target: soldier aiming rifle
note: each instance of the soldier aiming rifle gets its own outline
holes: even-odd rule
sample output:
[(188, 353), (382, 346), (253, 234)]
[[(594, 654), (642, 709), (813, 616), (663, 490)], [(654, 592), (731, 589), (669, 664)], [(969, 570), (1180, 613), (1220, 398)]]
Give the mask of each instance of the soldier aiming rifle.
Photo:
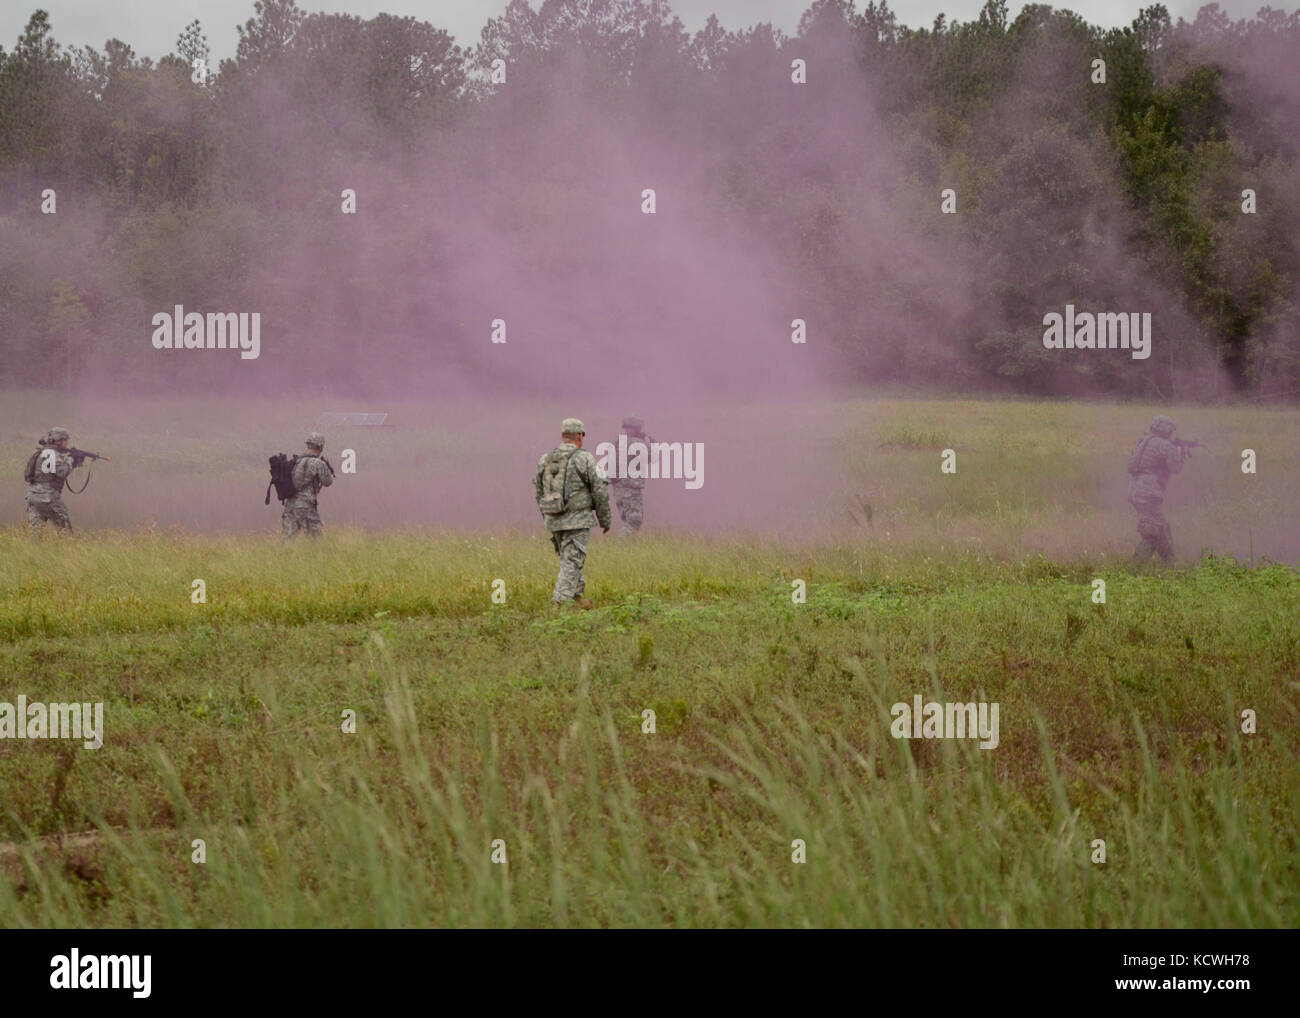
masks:
[(1134, 564), (1145, 564), (1157, 553), (1165, 564), (1173, 561), (1174, 553), (1171, 528), (1163, 512), (1164, 493), (1171, 476), (1181, 471), (1184, 461), (1191, 456), (1190, 450), (1201, 446), (1200, 442), (1174, 438), (1175, 424), (1169, 416), (1159, 415), (1152, 419), (1148, 432), (1136, 445), (1128, 463), (1130, 479), (1128, 499), (1138, 513), (1138, 531), (1141, 539), (1134, 553)]
[(68, 478), (72, 471), (80, 467), (88, 459), (109, 461), (110, 457), (79, 449), (70, 446), (70, 434), (66, 428), (54, 427), (38, 443), (38, 448), (29, 459), (24, 474), (24, 479), (28, 485), (27, 498), (27, 519), (33, 531), (38, 534), (43, 523), (50, 523), (59, 531), (73, 532), (70, 517), (61, 495), (66, 483), (69, 492), (80, 494), (89, 484), (89, 473), (81, 489), (72, 488)]

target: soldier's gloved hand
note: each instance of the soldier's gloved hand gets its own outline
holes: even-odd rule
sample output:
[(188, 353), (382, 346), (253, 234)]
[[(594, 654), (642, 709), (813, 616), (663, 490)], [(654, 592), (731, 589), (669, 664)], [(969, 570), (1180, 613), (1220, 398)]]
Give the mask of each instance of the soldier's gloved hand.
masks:
[(602, 533), (607, 534), (611, 528), (607, 527), (602, 527)]

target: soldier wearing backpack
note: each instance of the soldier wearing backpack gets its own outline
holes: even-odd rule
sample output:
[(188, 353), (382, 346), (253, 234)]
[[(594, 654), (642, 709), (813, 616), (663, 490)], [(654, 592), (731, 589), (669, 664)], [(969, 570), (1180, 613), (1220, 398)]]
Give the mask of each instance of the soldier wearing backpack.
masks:
[(290, 471), (293, 493), (283, 500), (282, 529), (284, 537), (292, 537), (302, 529), (312, 536), (319, 536), (323, 527), (317, 508), (318, 494), (321, 488), (330, 486), (334, 479), (334, 472), (322, 455), (325, 442), (323, 434), (311, 432), (306, 439), (307, 454), (294, 458)]
[(51, 523), (58, 530), (71, 532), (72, 528), (66, 505), (61, 496), (66, 480), (76, 465), (72, 454), (68, 451), (70, 435), (66, 428), (54, 427), (38, 443), (40, 448), (29, 458), (23, 478), (28, 484), (26, 500), (27, 506), (27, 519), (34, 532), (39, 533), (43, 522)]
[(584, 597), (585, 583), (583, 573), (590, 528), (598, 522), (604, 533), (608, 533), (612, 521), (607, 480), (599, 469), (595, 457), (582, 449), (585, 430), (581, 420), (569, 418), (562, 422), (562, 445), (540, 458), (535, 477), (535, 497), (561, 564), (552, 597), (555, 605), (571, 602), (581, 608), (591, 608), (592, 602)]

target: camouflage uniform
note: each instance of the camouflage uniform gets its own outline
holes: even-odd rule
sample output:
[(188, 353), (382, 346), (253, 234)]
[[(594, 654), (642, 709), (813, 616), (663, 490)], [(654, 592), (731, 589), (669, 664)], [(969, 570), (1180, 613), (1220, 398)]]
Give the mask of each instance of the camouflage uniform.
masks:
[(55, 449), (54, 469), (50, 472), (44, 469), (43, 454), (47, 447), (52, 447), (54, 442), (71, 437), (64, 428), (53, 428), (37, 443), (41, 448), (36, 452), (35, 480), (29, 483), (26, 498), (27, 508), (26, 517), (34, 533), (39, 533), (43, 522), (51, 523), (58, 530), (71, 532), (72, 527), (66, 505), (60, 496), (66, 479), (74, 468), (71, 454)]
[[(619, 476), (610, 481), (611, 490), (623, 525), (620, 532), (623, 537), (632, 536), (640, 530), (644, 517), (643, 497), (646, 481), (645, 477), (623, 477)], [(627, 435), (627, 459), (631, 460), (634, 448), (638, 445), (646, 446), (645, 456), (648, 464), (650, 451), (649, 446), (654, 440), (643, 432), (643, 419), (633, 416), (623, 419), (622, 428)]]
[[(282, 521), (283, 537), (291, 537), (302, 529), (312, 536), (319, 536), (323, 527), (317, 508), (317, 499), (320, 488), (332, 485), (334, 477), (330, 468), (318, 454), (309, 452), (295, 462), (292, 472), (295, 494), (283, 502)], [(307, 437), (307, 445), (318, 447), (323, 453), (324, 437), (314, 432)]]
[[(564, 484), (565, 510), (557, 514), (542, 514), (560, 562), (559, 570), (553, 593), (553, 601), (558, 604), (581, 597), (585, 591), (583, 572), (590, 528), (598, 522), (607, 531), (611, 524), (608, 482), (599, 469), (596, 459), (591, 453), (566, 441), (554, 451), (576, 449), (569, 460)], [(543, 472), (550, 453), (540, 458), (535, 476), (535, 498), (540, 505), (544, 490)], [(584, 434), (582, 423), (575, 419), (565, 419), (561, 431), (566, 434)]]
[(1135, 562), (1142, 563), (1150, 560), (1153, 554), (1158, 554), (1164, 563), (1172, 561), (1174, 555), (1171, 528), (1162, 511), (1164, 492), (1170, 476), (1181, 471), (1184, 459), (1181, 450), (1171, 441), (1175, 428), (1174, 421), (1162, 415), (1153, 419), (1148, 434), (1139, 441), (1129, 461), (1130, 480), (1128, 498), (1138, 513), (1138, 531), (1141, 538), (1134, 555)]

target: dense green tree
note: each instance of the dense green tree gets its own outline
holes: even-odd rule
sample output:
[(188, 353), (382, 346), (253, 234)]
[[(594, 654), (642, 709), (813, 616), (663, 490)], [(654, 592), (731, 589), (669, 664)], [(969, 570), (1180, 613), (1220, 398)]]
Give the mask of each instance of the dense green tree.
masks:
[[(1283, 392), (1300, 389), (1300, 70), (1300, 14), (1264, 8), (1251, 20), (1233, 20), (1214, 3), (1176, 23), (1161, 3), (1142, 8), (1129, 26), (1102, 30), (1069, 11), (1033, 2), (1011, 18), (1006, 0), (989, 0), (972, 22), (901, 26), (886, 0), (812, 0), (791, 38), (765, 24), (730, 30), (713, 16), (692, 37), (664, 0), (512, 0), (468, 51), (435, 25), (409, 17), (307, 13), (292, 0), (256, 0), (232, 57), (198, 84), (192, 66), (211, 52), (197, 20), (156, 65), (116, 38), (99, 49), (60, 47), (46, 12), (37, 11), (0, 59), (0, 385), (82, 383), (77, 365), (100, 356), (99, 377), (201, 385), (206, 371), (179, 357), (163, 368), (138, 356), (142, 321), (174, 301), (255, 308), (297, 325), (267, 357), (297, 358), (315, 331), (375, 335), (383, 350), (354, 379), (378, 385), (420, 365), (468, 363), (452, 346), (461, 322), (480, 314), (480, 261), (503, 292), (513, 278), (582, 294), (603, 278), (647, 291), (622, 310), (583, 299), (579, 332), (637, 319), (672, 320), (673, 286), (693, 293), (702, 320), (721, 313), (675, 258), (629, 242), (630, 224), (612, 211), (637, 177), (653, 176), (671, 196), (661, 219), (703, 268), (721, 251), (762, 252), (776, 298), (819, 308), (842, 365), (866, 379), (923, 379), (939, 365), (948, 379), (1027, 392)], [(1147, 365), (1051, 356), (1039, 343), (1041, 315), (1068, 302), (1118, 310), (1158, 309), (1162, 354)], [(337, 215), (343, 186), (360, 188), (365, 219)], [(58, 216), (40, 216), (37, 201), (47, 188), (58, 192)], [(958, 216), (937, 211), (943, 188), (957, 194)], [(806, 86), (789, 81), (794, 59), (809, 67)], [(508, 69), (507, 86), (491, 81), (498, 60)], [(922, 338), (900, 345), (888, 337), (903, 330)], [(1104, 85), (1091, 77), (1095, 59), (1105, 61)]]

